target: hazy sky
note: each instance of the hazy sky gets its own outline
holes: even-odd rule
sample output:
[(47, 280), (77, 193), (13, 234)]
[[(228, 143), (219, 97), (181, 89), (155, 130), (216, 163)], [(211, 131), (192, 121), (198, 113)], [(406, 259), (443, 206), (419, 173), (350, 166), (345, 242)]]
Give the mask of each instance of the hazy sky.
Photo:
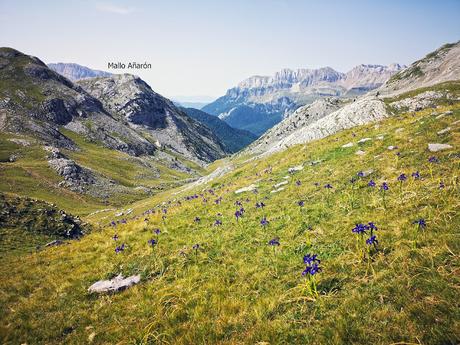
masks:
[(92, 68), (107, 70), (107, 62), (147, 61), (153, 65), (151, 70), (135, 72), (149, 83), (154, 90), (170, 98), (181, 96), (219, 96), (243, 79), (252, 75), (270, 75), (282, 68), (313, 68), (328, 66), (344, 72), (360, 63), (387, 64), (394, 62), (408, 64), (445, 43), (460, 40), (460, 0), (444, 1), (409, 1), (253, 0), (123, 1), (119, 0), (97, 1), (36, 1), (0, 0), (0, 46), (9, 46), (38, 57), (47, 62), (75, 62)]

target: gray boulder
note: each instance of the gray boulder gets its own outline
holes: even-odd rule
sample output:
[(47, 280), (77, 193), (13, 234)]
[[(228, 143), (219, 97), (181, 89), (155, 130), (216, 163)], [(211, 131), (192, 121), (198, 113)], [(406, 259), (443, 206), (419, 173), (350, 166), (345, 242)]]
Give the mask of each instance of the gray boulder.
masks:
[(135, 275), (125, 278), (120, 274), (114, 278), (110, 280), (102, 280), (98, 281), (93, 284), (88, 288), (88, 292), (93, 293), (99, 293), (116, 292), (121, 291), (130, 287), (140, 282), (140, 275)]

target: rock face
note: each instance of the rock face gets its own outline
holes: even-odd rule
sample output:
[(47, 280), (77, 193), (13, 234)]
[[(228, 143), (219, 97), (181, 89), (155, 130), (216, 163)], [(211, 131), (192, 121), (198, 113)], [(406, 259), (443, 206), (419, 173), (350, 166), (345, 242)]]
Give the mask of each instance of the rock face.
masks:
[(234, 153), (247, 146), (258, 138), (256, 135), (248, 131), (234, 128), (229, 125), (224, 121), (215, 116), (206, 113), (200, 110), (192, 108), (181, 108), (187, 115), (198, 121), (212, 130), (214, 134), (218, 137), (223, 144), (227, 152)]
[(385, 85), (380, 90), (381, 94), (389, 96), (400, 94), (408, 91), (417, 89), (422, 87), (426, 87), (448, 81), (460, 80), (460, 40), (458, 42), (444, 45), (435, 51), (427, 55), (422, 59), (415, 62), (408, 68), (399, 72), (391, 77)]
[(101, 77), (108, 77), (112, 75), (111, 73), (103, 71), (90, 69), (90, 68), (73, 63), (49, 63), (48, 67), (63, 76), (72, 81), (75, 81), (88, 78)]
[(63, 134), (62, 127), (109, 148), (125, 152), (131, 155), (150, 155), (160, 148), (170, 149), (200, 164), (220, 158), (226, 154), (220, 142), (208, 128), (195, 121), (179, 110), (168, 100), (152, 91), (150, 87), (139, 78), (129, 75), (120, 75), (99, 79), (86, 79), (81, 82), (89, 92), (49, 68), (37, 58), (23, 54), (11, 48), (0, 48), (0, 131), (33, 135), (47, 144), (61, 148), (76, 149), (74, 142)]
[(301, 107), (289, 116), (269, 130), (260, 138), (251, 145), (244, 151), (256, 154), (268, 151), (269, 150), (291, 134), (301, 128), (309, 125), (338, 109), (346, 103), (337, 98), (324, 98), (315, 101), (311, 104)]
[(102, 280), (97, 282), (93, 284), (88, 288), (88, 292), (93, 293), (101, 293), (116, 292), (121, 291), (130, 287), (131, 286), (136, 284), (140, 282), (140, 275), (135, 275), (125, 278), (121, 274), (110, 280)]
[(99, 142), (108, 148), (123, 151), (132, 155), (149, 154), (155, 150), (155, 146), (144, 138), (137, 132), (118, 121), (105, 110), (100, 102), (86, 92), (80, 87), (50, 69), (37, 58), (23, 54), (11, 48), (0, 48), (0, 83), (2, 87), (0, 91), (0, 131), (33, 135), (46, 143), (54, 146), (75, 149), (76, 145), (67, 137), (60, 132), (60, 127), (64, 127), (80, 134), (90, 140)]
[(136, 76), (124, 74), (103, 78), (95, 78), (83, 80), (78, 82), (89, 94), (101, 101), (105, 109), (109, 111), (112, 116), (122, 122), (126, 122), (129, 128), (150, 137), (156, 146), (165, 147), (173, 150), (189, 159), (201, 162), (209, 162), (225, 156), (226, 152), (222, 144), (210, 129), (189, 117), (169, 100), (154, 92), (149, 85)]
[(329, 97), (349, 97), (363, 94), (380, 86), (394, 74), (405, 67), (398, 64), (388, 66), (374, 65), (360, 65), (345, 73), (338, 72), (329, 67), (317, 69), (303, 69), (295, 70), (285, 69), (272, 76), (253, 76), (239, 83), (237, 87), (228, 90), (225, 96), (221, 97), (214, 102), (205, 106), (202, 110), (219, 117), (235, 127), (249, 130), (256, 134), (260, 134), (284, 118), (300, 106), (311, 103), (318, 98)]

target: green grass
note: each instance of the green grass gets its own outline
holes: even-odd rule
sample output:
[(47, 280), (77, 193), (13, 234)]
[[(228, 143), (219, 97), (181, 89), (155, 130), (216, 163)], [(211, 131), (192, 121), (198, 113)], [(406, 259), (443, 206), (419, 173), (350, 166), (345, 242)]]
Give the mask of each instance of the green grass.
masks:
[[(135, 209), (130, 216), (137, 216), (147, 209), (155, 209), (155, 214), (130, 219), (127, 224), (109, 227), (113, 212), (97, 214), (90, 218), (93, 223), (103, 225), (84, 238), (64, 247), (58, 247), (20, 257), (14, 256), (3, 258), (0, 270), (0, 337), (5, 344), (30, 343), (65, 344), (263, 344), (456, 344), (460, 342), (459, 268), (460, 240), (459, 190), (460, 160), (458, 153), (460, 142), (459, 126), (451, 123), (460, 119), (460, 104), (442, 106), (437, 112), (452, 110), (455, 114), (436, 119), (428, 109), (414, 114), (400, 114), (379, 123), (357, 127), (305, 145), (299, 145), (265, 158), (244, 163), (245, 156), (233, 161), (236, 170), (206, 185), (182, 194), (179, 187), (123, 207)], [(103, 296), (91, 296), (86, 291), (91, 284), (99, 279), (112, 277), (118, 273), (142, 275), (142, 283), (120, 293)], [(379, 251), (364, 258), (356, 248), (356, 236), (350, 231), (356, 223), (370, 221), (378, 226)], [(318, 253), (323, 270), (317, 277), (318, 297), (311, 296), (306, 289), (302, 259), (305, 253)], [(283, 191), (271, 193), (274, 184), (284, 180), (289, 167), (305, 163), (305, 169), (293, 175)], [(133, 179), (132, 173), (115, 170), (102, 160), (102, 168), (111, 176), (127, 183)], [(355, 154), (358, 147), (343, 149), (341, 145), (365, 137), (374, 138), (359, 147), (367, 153), (362, 157)], [(385, 181), (390, 184), (385, 209), (379, 189), (366, 186), (371, 178), (379, 185)], [(445, 142), (453, 145), (454, 149), (433, 154), (427, 151), (428, 142)], [(161, 228), (158, 245), (153, 251), (147, 244), (153, 228)], [(258, 194), (248, 193), (237, 195), (233, 191), (252, 183), (259, 184)], [(112, 237), (116, 232), (128, 248), (116, 256)], [(426, 219), (427, 228), (415, 241), (416, 228), (411, 222), (420, 218)], [(348, 181), (360, 171), (373, 168), (373, 174), (352, 184)], [(242, 220), (235, 221), (236, 200), (242, 201), (246, 212)], [(201, 198), (185, 202), (182, 197), (202, 192), (208, 201), (204, 204)], [(161, 203), (171, 201), (165, 222), (161, 218)], [(282, 245), (273, 250), (266, 243), (277, 235)], [(400, 186), (396, 179), (402, 172), (410, 177)], [(453, 129), (441, 137), (436, 132), (450, 125)], [(263, 228), (259, 222), (265, 214), (271, 223)], [(267, 205), (263, 210), (254, 208), (256, 201), (263, 201)], [(221, 212), (222, 227), (211, 226)], [(418, 170), (423, 178), (417, 181), (409, 176)], [(437, 164), (428, 163), (428, 158), (434, 155), (440, 160)], [(303, 209), (296, 204), (298, 200), (306, 200)], [(197, 242), (201, 247), (197, 253), (191, 248)], [(387, 150), (388, 145), (399, 146), (397, 151)], [(335, 188), (328, 190), (322, 187), (328, 182)], [(312, 160), (323, 160), (318, 165), (310, 166)], [(219, 195), (223, 198), (220, 204), (213, 203)], [(215, 196), (206, 191), (213, 185)], [(384, 140), (375, 139), (379, 134), (385, 134)], [(200, 224), (193, 221), (196, 215), (201, 218)], [(446, 186), (438, 189), (441, 180)]]

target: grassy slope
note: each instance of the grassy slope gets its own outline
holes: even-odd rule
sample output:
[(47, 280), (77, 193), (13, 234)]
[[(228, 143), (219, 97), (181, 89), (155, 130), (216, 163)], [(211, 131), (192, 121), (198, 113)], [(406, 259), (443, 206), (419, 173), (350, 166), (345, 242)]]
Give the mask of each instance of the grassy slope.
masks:
[[(398, 342), (414, 344), (455, 344), (460, 341), (459, 270), (460, 266), (459, 163), (458, 149), (460, 144), (459, 124), (451, 125), (452, 131), (441, 136), (435, 133), (460, 118), (459, 103), (445, 106), (437, 112), (452, 109), (455, 114), (436, 119), (429, 110), (396, 116), (375, 125), (360, 126), (306, 145), (299, 145), (270, 157), (245, 163), (240, 160), (233, 172), (212, 183), (216, 196), (205, 193), (208, 203), (203, 203), (201, 198), (169, 206), (166, 221), (162, 222), (159, 210), (146, 221), (142, 218), (117, 227), (101, 229), (68, 246), (53, 248), (21, 258), (6, 258), (1, 266), (0, 295), (0, 336), (4, 343), (113, 343), (128, 344), (153, 343), (184, 344), (217, 343), (225, 344), (266, 342), (271, 344), (322, 343), (388, 344)], [(144, 282), (122, 293), (98, 297), (86, 294), (87, 287), (97, 280), (119, 274), (141, 273)], [(377, 224), (380, 251), (372, 256), (372, 262), (362, 258), (356, 248), (356, 236), (350, 232), (356, 222), (370, 222)], [(301, 257), (307, 253), (318, 253), (323, 269), (317, 277), (319, 297), (315, 299), (307, 293)], [(296, 173), (280, 193), (270, 193), (274, 184), (283, 181), (289, 167), (319, 159), (324, 161)], [(133, 205), (137, 214), (175, 196), (169, 191)], [(386, 180), (390, 185), (384, 209), (380, 191), (367, 187), (370, 177), (379, 185)], [(432, 154), (427, 151), (428, 142), (446, 142), (454, 146), (453, 150)], [(411, 222), (421, 217), (426, 219), (427, 227), (414, 248), (415, 227)], [(350, 141), (356, 142), (363, 137), (374, 138), (359, 147), (367, 153), (363, 156), (354, 155), (357, 146), (345, 149), (340, 146)], [(247, 213), (239, 223), (233, 217), (235, 200), (242, 200)], [(234, 190), (252, 183), (259, 183), (259, 193), (233, 194)], [(374, 169), (374, 174), (353, 184), (348, 181), (360, 170)], [(129, 246), (123, 253), (115, 255), (114, 232)], [(159, 244), (153, 251), (147, 244), (155, 227), (160, 227)], [(281, 246), (274, 250), (266, 243), (275, 236), (280, 236)], [(410, 177), (401, 187), (396, 179), (402, 172)], [(212, 227), (218, 213), (222, 213), (223, 226)], [(258, 223), (264, 214), (271, 223), (265, 228)], [(262, 199), (267, 206), (264, 210), (256, 209), (254, 204)], [(409, 175), (418, 169), (422, 180), (414, 180)], [(436, 164), (429, 163), (428, 158), (434, 155), (441, 161)], [(202, 249), (196, 253), (190, 247), (198, 242)], [(398, 145), (398, 151), (387, 150), (388, 145)], [(302, 209), (295, 203), (301, 199), (306, 201)], [(221, 205), (212, 202), (219, 196), (223, 198)], [(329, 182), (334, 188), (327, 191), (323, 186)], [(201, 217), (199, 225), (193, 222), (195, 215)], [(382, 141), (375, 138), (383, 132), (386, 138)], [(293, 182), (297, 179), (303, 183), (300, 187)], [(446, 187), (439, 190), (440, 180)]]

